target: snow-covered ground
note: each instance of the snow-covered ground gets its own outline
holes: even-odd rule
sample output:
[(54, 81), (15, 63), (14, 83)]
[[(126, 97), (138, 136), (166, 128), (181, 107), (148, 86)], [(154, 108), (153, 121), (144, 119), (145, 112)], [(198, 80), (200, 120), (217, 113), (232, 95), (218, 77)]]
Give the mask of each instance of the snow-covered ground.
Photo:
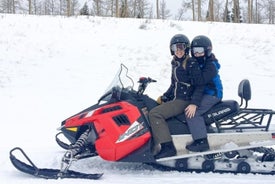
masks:
[[(38, 179), (19, 172), (12, 166), (9, 160), (9, 150), (16, 146), (21, 146), (39, 167), (50, 168), (59, 168), (61, 158), (64, 152), (55, 142), (54, 137), (57, 132), (56, 129), (64, 119), (95, 103), (105, 90), (122, 62), (130, 68), (130, 76), (137, 80), (141, 76), (151, 77), (159, 82), (148, 86), (147, 93), (155, 99), (166, 90), (170, 81), (170, 60), (169, 41), (174, 34), (181, 33), (185, 34), (191, 39), (197, 35), (204, 34), (212, 39), (214, 51), (222, 66), (220, 71), (224, 87), (224, 99), (233, 99), (238, 100), (237, 89), (239, 81), (245, 78), (250, 80), (252, 88), (252, 99), (250, 103), (250, 107), (275, 109), (275, 88), (274, 84), (275, 72), (275, 25), (257, 25), (225, 23), (197, 22), (185, 22), (154, 20), (104, 18), (94, 17), (81, 17), (75, 18), (16, 15), (8, 15), (0, 14), (0, 110), (1, 114), (0, 153), (0, 183), (18, 184), (47, 183), (99, 183), (103, 184), (116, 183), (129, 183), (133, 184), (144, 183), (150, 184), (161, 183), (202, 183), (206, 184), (219, 183), (229, 184), (236, 183), (274, 183), (275, 176), (250, 174), (246, 175), (203, 173), (162, 172), (140, 164), (106, 162), (99, 158), (92, 158), (73, 164), (72, 169), (87, 172), (104, 172), (102, 179), (97, 181), (67, 179), (59, 180), (50, 180)], [(275, 129), (274, 119), (270, 128)]]

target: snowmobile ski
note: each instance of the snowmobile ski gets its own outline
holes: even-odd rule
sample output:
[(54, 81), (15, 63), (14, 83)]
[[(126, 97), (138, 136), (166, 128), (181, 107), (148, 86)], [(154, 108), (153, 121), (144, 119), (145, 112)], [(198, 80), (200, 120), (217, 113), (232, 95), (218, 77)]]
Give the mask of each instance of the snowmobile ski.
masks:
[[(24, 173), (29, 174), (36, 177), (48, 179), (76, 178), (83, 179), (93, 179), (95, 180), (101, 178), (101, 177), (103, 174), (104, 173), (89, 174), (78, 172), (71, 170), (62, 171), (61, 169), (55, 169), (39, 168), (35, 165), (21, 148), (17, 147), (14, 147), (10, 152), (10, 159), (15, 168)], [(21, 161), (14, 156), (13, 152), (17, 150), (20, 151), (30, 164), (30, 165), (27, 164)]]

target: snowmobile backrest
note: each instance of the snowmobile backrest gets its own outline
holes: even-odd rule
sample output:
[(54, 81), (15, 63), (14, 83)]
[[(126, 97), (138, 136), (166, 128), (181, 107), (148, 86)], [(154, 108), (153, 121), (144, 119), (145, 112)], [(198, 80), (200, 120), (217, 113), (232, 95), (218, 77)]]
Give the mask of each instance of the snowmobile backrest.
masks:
[(243, 104), (243, 100), (245, 100), (245, 107), (243, 108), (247, 108), (248, 104), (248, 102), (251, 98), (251, 90), (250, 83), (248, 79), (243, 79), (240, 83), (238, 89), (238, 95), (241, 99), (240, 108)]
[(208, 111), (204, 114), (203, 115), (206, 125), (209, 125), (218, 120), (229, 117), (230, 115), (230, 117), (234, 115), (239, 112), (240, 107), (238, 103), (239, 102), (237, 102), (233, 100), (223, 100), (215, 105)]

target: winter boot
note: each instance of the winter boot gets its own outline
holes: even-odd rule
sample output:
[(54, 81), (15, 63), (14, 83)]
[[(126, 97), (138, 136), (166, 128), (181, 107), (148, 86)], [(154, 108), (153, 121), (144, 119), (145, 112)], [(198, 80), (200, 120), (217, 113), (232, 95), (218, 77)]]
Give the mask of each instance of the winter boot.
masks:
[(201, 152), (209, 150), (209, 146), (207, 138), (202, 138), (204, 139), (200, 139), (196, 140), (192, 143), (188, 145), (186, 145), (186, 149), (193, 152)]
[(155, 159), (163, 158), (164, 157), (168, 157), (175, 156), (177, 153), (176, 149), (172, 141), (171, 142), (161, 143), (161, 149), (159, 153), (155, 156)]

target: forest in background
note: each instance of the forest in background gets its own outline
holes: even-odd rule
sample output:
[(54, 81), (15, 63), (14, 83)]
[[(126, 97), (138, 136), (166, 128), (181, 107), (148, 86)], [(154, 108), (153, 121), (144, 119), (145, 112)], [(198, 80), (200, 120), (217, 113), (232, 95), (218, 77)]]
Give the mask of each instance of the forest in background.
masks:
[[(130, 18), (161, 19), (183, 20), (196, 21), (228, 22), (239, 23), (270, 24), (274, 24), (275, 20), (275, 0), (183, 0), (179, 5), (177, 10), (170, 10), (167, 6), (167, 0), (0, 0), (0, 13), (19, 14), (48, 15), (76, 16), (80, 15), (91, 16)], [(176, 12), (174, 15), (171, 11)]]

